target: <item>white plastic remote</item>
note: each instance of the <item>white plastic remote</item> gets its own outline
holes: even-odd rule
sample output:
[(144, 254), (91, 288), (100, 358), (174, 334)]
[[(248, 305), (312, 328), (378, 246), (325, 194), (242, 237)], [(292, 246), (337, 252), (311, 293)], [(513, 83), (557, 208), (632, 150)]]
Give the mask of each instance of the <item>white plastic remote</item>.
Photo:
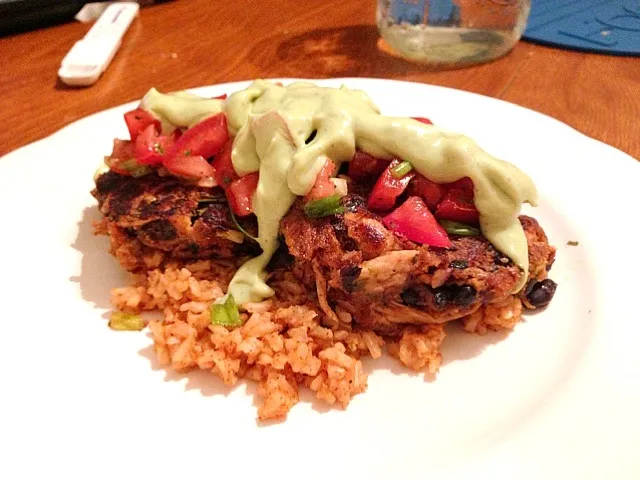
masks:
[(67, 85), (76, 86), (88, 86), (95, 83), (108, 66), (119, 48), (123, 37), (139, 10), (138, 2), (117, 2), (108, 6), (83, 39), (75, 43), (63, 59), (58, 74), (59, 78)]

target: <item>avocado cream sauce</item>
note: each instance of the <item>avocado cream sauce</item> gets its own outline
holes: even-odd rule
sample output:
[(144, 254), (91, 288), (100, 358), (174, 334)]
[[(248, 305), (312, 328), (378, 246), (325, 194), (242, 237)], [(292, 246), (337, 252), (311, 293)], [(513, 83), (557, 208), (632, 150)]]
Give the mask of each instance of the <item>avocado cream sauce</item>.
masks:
[[(263, 252), (240, 267), (231, 282), (228, 293), (234, 296), (238, 304), (250, 301), (259, 301), (275, 294), (265, 282), (265, 268), (277, 248), (279, 224), (298, 196), (303, 196), (310, 190), (318, 173), (328, 157), (338, 164), (352, 159), (356, 148), (378, 157), (397, 158), (411, 162), (417, 171), (434, 182), (446, 184), (467, 176), (473, 180), (476, 206), (480, 213), (480, 227), (483, 234), (496, 248), (521, 268), (522, 274), (516, 291), (522, 287), (528, 275), (528, 248), (524, 232), (518, 219), (521, 203), (537, 204), (537, 194), (535, 186), (529, 177), (511, 164), (492, 157), (467, 137), (410, 119), (383, 116), (365, 93), (343, 87), (339, 89), (322, 87), (306, 82), (298, 82), (285, 86), (259, 80), (244, 90), (234, 93), (226, 100), (205, 99), (186, 92), (163, 94), (152, 88), (144, 98), (141, 106), (159, 117), (166, 131), (176, 127), (189, 127), (209, 116), (222, 112), (226, 113), (230, 134), (235, 136), (232, 157), (233, 165), (239, 175), (259, 171), (259, 183), (252, 203), (258, 220), (258, 240)], [(317, 134), (307, 143), (313, 131)]]

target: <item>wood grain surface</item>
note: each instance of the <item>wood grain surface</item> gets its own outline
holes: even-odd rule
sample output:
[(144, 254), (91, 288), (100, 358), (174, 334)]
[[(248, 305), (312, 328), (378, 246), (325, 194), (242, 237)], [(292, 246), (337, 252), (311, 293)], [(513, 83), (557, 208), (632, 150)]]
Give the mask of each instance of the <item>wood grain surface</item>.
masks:
[(323, 0), (254, 2), (233, 0), (178, 0), (143, 9), (127, 34), (122, 47), (105, 74), (94, 86), (87, 88), (67, 88), (56, 79), (61, 60), (72, 45), (84, 35), (90, 25), (74, 23), (0, 39), (0, 114), (4, 123), (0, 133), (0, 155), (48, 135), (86, 115), (139, 98), (152, 86), (165, 91), (254, 78), (293, 77), (319, 78), (343, 76), (391, 78), (448, 86), (506, 100), (550, 115), (593, 137), (640, 158), (640, 136), (638, 132), (640, 113), (640, 59), (590, 54), (556, 49), (520, 42), (509, 55), (491, 63), (464, 69), (437, 71), (393, 57), (379, 49), (374, 0)]

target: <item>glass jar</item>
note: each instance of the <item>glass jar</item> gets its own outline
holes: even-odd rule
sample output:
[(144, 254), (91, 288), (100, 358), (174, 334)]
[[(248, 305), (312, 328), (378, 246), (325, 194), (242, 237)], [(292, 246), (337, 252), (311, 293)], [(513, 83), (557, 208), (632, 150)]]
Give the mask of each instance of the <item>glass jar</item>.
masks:
[(377, 23), (382, 39), (382, 48), (410, 60), (437, 65), (469, 65), (488, 61), (499, 57), (509, 52), (520, 38), (525, 28), (530, 9), (530, 0), (378, 0), (377, 11)]

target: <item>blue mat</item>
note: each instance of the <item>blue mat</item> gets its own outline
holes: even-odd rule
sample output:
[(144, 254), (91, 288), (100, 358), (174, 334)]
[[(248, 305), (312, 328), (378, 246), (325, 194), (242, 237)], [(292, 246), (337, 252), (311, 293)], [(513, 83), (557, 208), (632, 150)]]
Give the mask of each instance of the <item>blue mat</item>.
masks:
[(640, 55), (640, 0), (532, 0), (532, 9), (523, 38), (535, 42), (563, 48), (630, 56)]

